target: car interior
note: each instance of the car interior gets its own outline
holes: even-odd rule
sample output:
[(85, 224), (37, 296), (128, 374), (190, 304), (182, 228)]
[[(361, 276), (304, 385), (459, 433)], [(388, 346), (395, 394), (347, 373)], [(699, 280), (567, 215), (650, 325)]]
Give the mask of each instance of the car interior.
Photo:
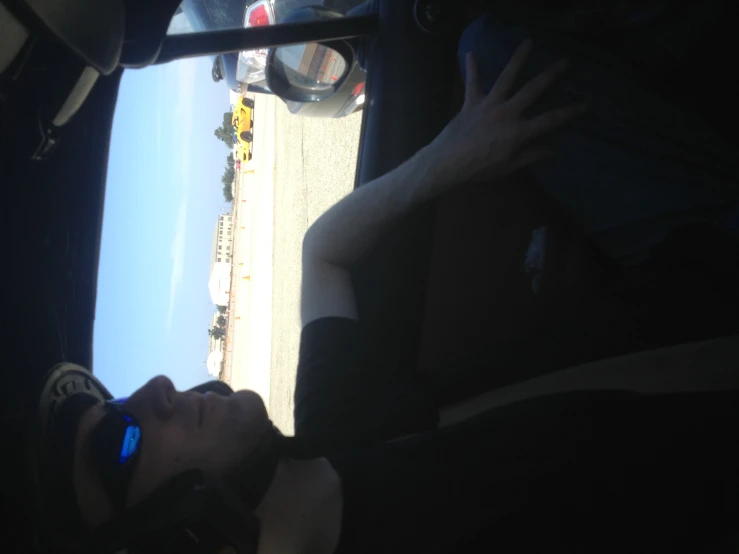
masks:
[[(24, 442), (40, 377), (55, 363), (68, 360), (91, 368), (98, 264), (110, 134), (122, 72), (179, 57), (331, 39), (361, 44), (367, 76), (355, 188), (397, 167), (438, 134), (462, 105), (464, 86), (458, 71), (457, 44), (465, 26), (496, 1), (371, 0), (371, 15), (273, 28), (243, 29), (166, 37), (167, 26), (180, 1), (112, 0), (1, 0), (0, 5), (0, 174), (5, 192), (3, 226), (10, 245), (5, 266), (4, 399), (1, 409), (4, 429), (3, 552), (29, 552), (34, 550), (34, 509), (26, 492)], [(645, 285), (625, 295), (618, 270), (598, 253), (528, 174), (521, 172), (492, 187), (482, 182), (454, 191), (418, 209), (381, 240), (354, 272), (360, 317), (371, 338), (406, 370), (417, 372), (432, 384), (444, 426), (483, 409), (546, 391), (586, 387), (623, 387), (647, 391), (735, 388), (739, 383), (736, 298), (715, 298), (709, 287), (691, 288), (691, 280)], [(730, 135), (734, 118), (731, 87), (718, 86), (712, 103), (697, 96), (720, 78), (699, 61), (732, 37), (717, 27), (715, 42), (691, 53), (685, 75), (654, 75), (654, 86), (676, 92), (686, 109), (701, 110), (721, 132)], [(546, 266), (536, 292), (523, 264), (533, 231), (544, 225), (550, 230)], [(725, 268), (739, 267), (737, 252), (726, 252)], [(702, 275), (701, 283), (736, 276), (728, 268), (726, 275)], [(392, 421), (387, 422), (385, 439), (396, 438)], [(699, 258), (694, 273), (702, 272)]]

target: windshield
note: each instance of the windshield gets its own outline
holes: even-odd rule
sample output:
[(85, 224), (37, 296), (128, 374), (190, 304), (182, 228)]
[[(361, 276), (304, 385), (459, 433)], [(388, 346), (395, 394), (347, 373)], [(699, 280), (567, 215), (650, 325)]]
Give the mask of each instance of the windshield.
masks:
[[(127, 395), (157, 374), (167, 374), (180, 391), (210, 379), (221, 379), (236, 389), (249, 388), (261, 394), (275, 423), (288, 435), (293, 429), (292, 403), (300, 335), (299, 315), (301, 250), (304, 233), (317, 216), (353, 189), (364, 99), (365, 72), (355, 64), (347, 64), (346, 86), (325, 101), (313, 103), (285, 102), (269, 92), (264, 83), (263, 51), (182, 60), (123, 73), (112, 133), (102, 242), (94, 346), (95, 370), (117, 397)], [(293, 8), (316, 3), (296, 0), (253, 3), (225, 0), (185, 0), (171, 22), (170, 34), (265, 23), (264, 12), (275, 26)], [(361, 2), (326, 2), (343, 14)], [(249, 18), (247, 7), (266, 7)], [(297, 46), (287, 52), (306, 52), (306, 46)]]

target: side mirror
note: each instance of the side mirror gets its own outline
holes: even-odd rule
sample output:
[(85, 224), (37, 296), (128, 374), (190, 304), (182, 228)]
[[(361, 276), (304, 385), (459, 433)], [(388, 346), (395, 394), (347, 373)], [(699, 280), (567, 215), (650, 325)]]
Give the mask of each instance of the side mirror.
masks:
[[(315, 102), (323, 100), (331, 96), (341, 87), (355, 62), (355, 52), (347, 41), (332, 41), (327, 43), (310, 43), (279, 47), (269, 49), (266, 60), (265, 76), (268, 88), (277, 95), (285, 100), (299, 102)], [(296, 23), (339, 18), (343, 15), (320, 6), (311, 6), (294, 10), (282, 23)]]
[(271, 49), (267, 57), (267, 69), (266, 78), (269, 88), (282, 99), (299, 102), (315, 102), (330, 97), (339, 89), (350, 72), (353, 56), (351, 49), (346, 45), (332, 43), (333, 47), (318, 43), (308, 43)]

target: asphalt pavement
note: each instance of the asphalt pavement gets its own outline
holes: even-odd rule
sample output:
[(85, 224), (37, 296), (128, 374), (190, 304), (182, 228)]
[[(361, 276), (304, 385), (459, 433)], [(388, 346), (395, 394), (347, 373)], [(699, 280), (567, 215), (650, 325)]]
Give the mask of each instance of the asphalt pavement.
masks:
[(293, 400), (300, 334), (299, 310), (302, 239), (309, 225), (329, 207), (353, 189), (362, 113), (339, 119), (308, 118), (291, 115), (283, 103), (271, 96), (256, 94), (252, 172), (242, 170), (235, 201), (234, 271), (232, 281), (230, 321), (233, 325), (227, 346), (231, 360), (229, 380), (234, 389), (248, 388), (259, 393), (265, 401), (273, 421), (285, 434), (293, 434)]

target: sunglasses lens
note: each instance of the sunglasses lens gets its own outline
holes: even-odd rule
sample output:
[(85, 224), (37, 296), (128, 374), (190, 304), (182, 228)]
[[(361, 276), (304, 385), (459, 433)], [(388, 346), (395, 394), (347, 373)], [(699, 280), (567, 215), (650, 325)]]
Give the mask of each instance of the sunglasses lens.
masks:
[(129, 417), (123, 416), (129, 420), (129, 424), (126, 428), (124, 432), (120, 449), (119, 463), (123, 465), (138, 451), (141, 437), (141, 431), (139, 426), (134, 424)]
[(135, 464), (135, 460), (141, 449), (142, 431), (135, 417), (123, 410), (120, 403), (116, 401), (108, 402), (107, 413), (93, 431), (91, 439), (91, 448), (93, 460), (99, 470), (102, 481), (116, 510), (123, 509), (130, 480)]

